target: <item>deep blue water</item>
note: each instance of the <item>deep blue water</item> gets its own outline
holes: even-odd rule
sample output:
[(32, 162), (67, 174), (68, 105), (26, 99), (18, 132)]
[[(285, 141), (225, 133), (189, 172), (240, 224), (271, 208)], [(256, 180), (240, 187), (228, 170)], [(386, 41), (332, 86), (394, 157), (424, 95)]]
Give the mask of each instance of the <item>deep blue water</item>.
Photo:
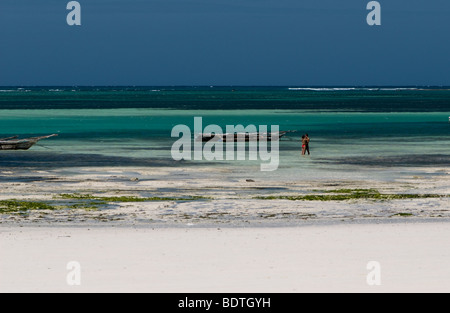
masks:
[(212, 87), (159, 87), (0, 87), (0, 109), (102, 109), (125, 108), (160, 108), (180, 110), (231, 110), (246, 109), (289, 110), (333, 110), (338, 111), (347, 110), (365, 112), (448, 112), (450, 108), (450, 89), (446, 87), (344, 87), (337, 88), (321, 87)]

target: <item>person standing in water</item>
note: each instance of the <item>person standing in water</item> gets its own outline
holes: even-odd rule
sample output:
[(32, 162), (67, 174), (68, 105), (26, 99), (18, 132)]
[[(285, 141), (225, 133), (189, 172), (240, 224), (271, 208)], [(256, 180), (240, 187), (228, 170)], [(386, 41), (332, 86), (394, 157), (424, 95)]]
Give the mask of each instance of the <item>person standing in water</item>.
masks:
[(302, 155), (305, 155), (306, 151), (306, 144), (307, 140), (306, 139), (306, 135), (303, 135), (302, 138)]
[(306, 134), (302, 136), (302, 155), (306, 155), (306, 153), (307, 151), (309, 156), (310, 154), (309, 143), (310, 141), (309, 136), (310, 135)]
[(306, 134), (305, 137), (306, 140), (305, 141), (306, 143), (305, 152), (307, 152), (309, 156), (310, 154), (310, 150), (309, 145), (310, 139), (308, 134)]

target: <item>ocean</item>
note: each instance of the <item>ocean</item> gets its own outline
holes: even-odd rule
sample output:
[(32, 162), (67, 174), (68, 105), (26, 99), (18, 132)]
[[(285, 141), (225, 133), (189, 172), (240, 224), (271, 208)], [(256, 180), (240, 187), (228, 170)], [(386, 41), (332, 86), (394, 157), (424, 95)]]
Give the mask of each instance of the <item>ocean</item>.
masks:
[[(256, 175), (271, 175), (286, 179), (290, 177), (321, 178), (344, 178), (348, 175), (379, 175), (384, 179), (394, 179), (402, 168), (412, 172), (423, 167), (448, 167), (450, 163), (450, 88), (351, 87), (347, 88), (287, 87), (170, 87), (0, 87), (0, 137), (18, 136), (23, 137), (55, 134), (59, 137), (43, 140), (27, 151), (0, 151), (0, 169), (49, 169), (54, 168), (156, 166), (181, 167), (196, 166), (226, 167), (243, 172), (252, 172)], [(171, 138), (172, 127), (181, 124), (194, 128), (194, 117), (203, 117), (203, 125), (215, 124), (225, 129), (226, 125), (279, 125), (280, 130), (295, 130), (280, 140), (280, 164), (278, 173), (259, 173), (259, 161), (174, 161), (171, 156), (172, 145), (178, 138)], [(311, 139), (311, 156), (301, 156), (301, 136), (308, 132)]]

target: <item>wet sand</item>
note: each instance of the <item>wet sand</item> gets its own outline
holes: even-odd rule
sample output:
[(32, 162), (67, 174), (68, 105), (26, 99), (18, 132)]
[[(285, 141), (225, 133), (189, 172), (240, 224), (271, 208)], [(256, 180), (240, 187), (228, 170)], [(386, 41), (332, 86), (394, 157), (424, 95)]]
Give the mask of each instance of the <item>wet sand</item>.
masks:
[[(20, 211), (1, 215), (1, 224), (18, 226), (29, 225), (75, 225), (79, 226), (104, 224), (120, 226), (181, 227), (198, 226), (202, 227), (277, 226), (293, 226), (319, 222), (344, 222), (362, 220), (370, 221), (399, 219), (428, 219), (437, 221), (450, 218), (450, 176), (447, 169), (439, 168), (426, 168), (420, 176), (413, 172), (395, 180), (386, 181), (369, 178), (364, 181), (354, 178), (327, 180), (284, 180), (279, 177), (250, 176), (247, 172), (234, 172), (225, 168), (89, 168), (32, 171), (19, 173), (15, 171), (3, 171), (0, 200), (9, 200), (45, 203), (54, 206), (57, 210), (36, 210), (25, 212)], [(277, 197), (338, 194), (348, 190), (362, 190), (372, 190), (384, 194), (437, 195), (433, 197), (389, 200), (379, 199), (349, 199), (345, 201), (293, 201)], [(178, 201), (192, 197), (200, 197), (194, 201)], [(149, 201), (132, 201), (146, 197)], [(114, 197), (116, 201), (101, 200)]]

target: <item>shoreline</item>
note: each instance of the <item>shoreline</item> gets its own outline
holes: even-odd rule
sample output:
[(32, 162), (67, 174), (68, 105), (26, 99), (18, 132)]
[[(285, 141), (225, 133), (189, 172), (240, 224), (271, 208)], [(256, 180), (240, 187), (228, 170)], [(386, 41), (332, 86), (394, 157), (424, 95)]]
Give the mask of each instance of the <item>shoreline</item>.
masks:
[(433, 225), (450, 225), (450, 218), (413, 218), (407, 219), (403, 218), (387, 219), (370, 219), (364, 218), (360, 219), (339, 221), (330, 220), (310, 221), (306, 221), (296, 224), (285, 224), (275, 223), (243, 225), (245, 224), (233, 225), (205, 224), (190, 225), (182, 224), (137, 224), (133, 225), (129, 224), (99, 223), (86, 223), (82, 224), (76, 223), (54, 224), (36, 223), (38, 224), (0, 224), (0, 233), (20, 231), (19, 232), (31, 230), (76, 230), (114, 230), (159, 231), (157, 230), (167, 231), (174, 230), (178, 231), (227, 230), (233, 231), (246, 230), (265, 230), (300, 229), (313, 228), (342, 227), (356, 227), (395, 226)]
[(442, 224), (450, 224), (450, 217), (444, 218), (404, 218), (400, 217), (391, 219), (381, 218), (365, 218), (357, 219), (335, 220), (328, 219), (303, 221), (299, 222), (279, 222), (249, 223), (239, 222), (234, 224), (220, 223), (173, 223), (169, 224), (165, 223), (132, 223), (100, 222), (82, 222), (84, 223), (75, 222), (55, 223), (49, 222), (27, 223), (0, 223), (0, 233), (5, 230), (10, 230), (51, 229), (81, 229), (101, 229), (146, 230), (168, 230), (172, 229), (177, 230), (197, 230), (216, 229), (220, 230), (225, 229), (278, 229), (289, 228), (296, 229), (317, 227), (354, 226), (398, 225)]

